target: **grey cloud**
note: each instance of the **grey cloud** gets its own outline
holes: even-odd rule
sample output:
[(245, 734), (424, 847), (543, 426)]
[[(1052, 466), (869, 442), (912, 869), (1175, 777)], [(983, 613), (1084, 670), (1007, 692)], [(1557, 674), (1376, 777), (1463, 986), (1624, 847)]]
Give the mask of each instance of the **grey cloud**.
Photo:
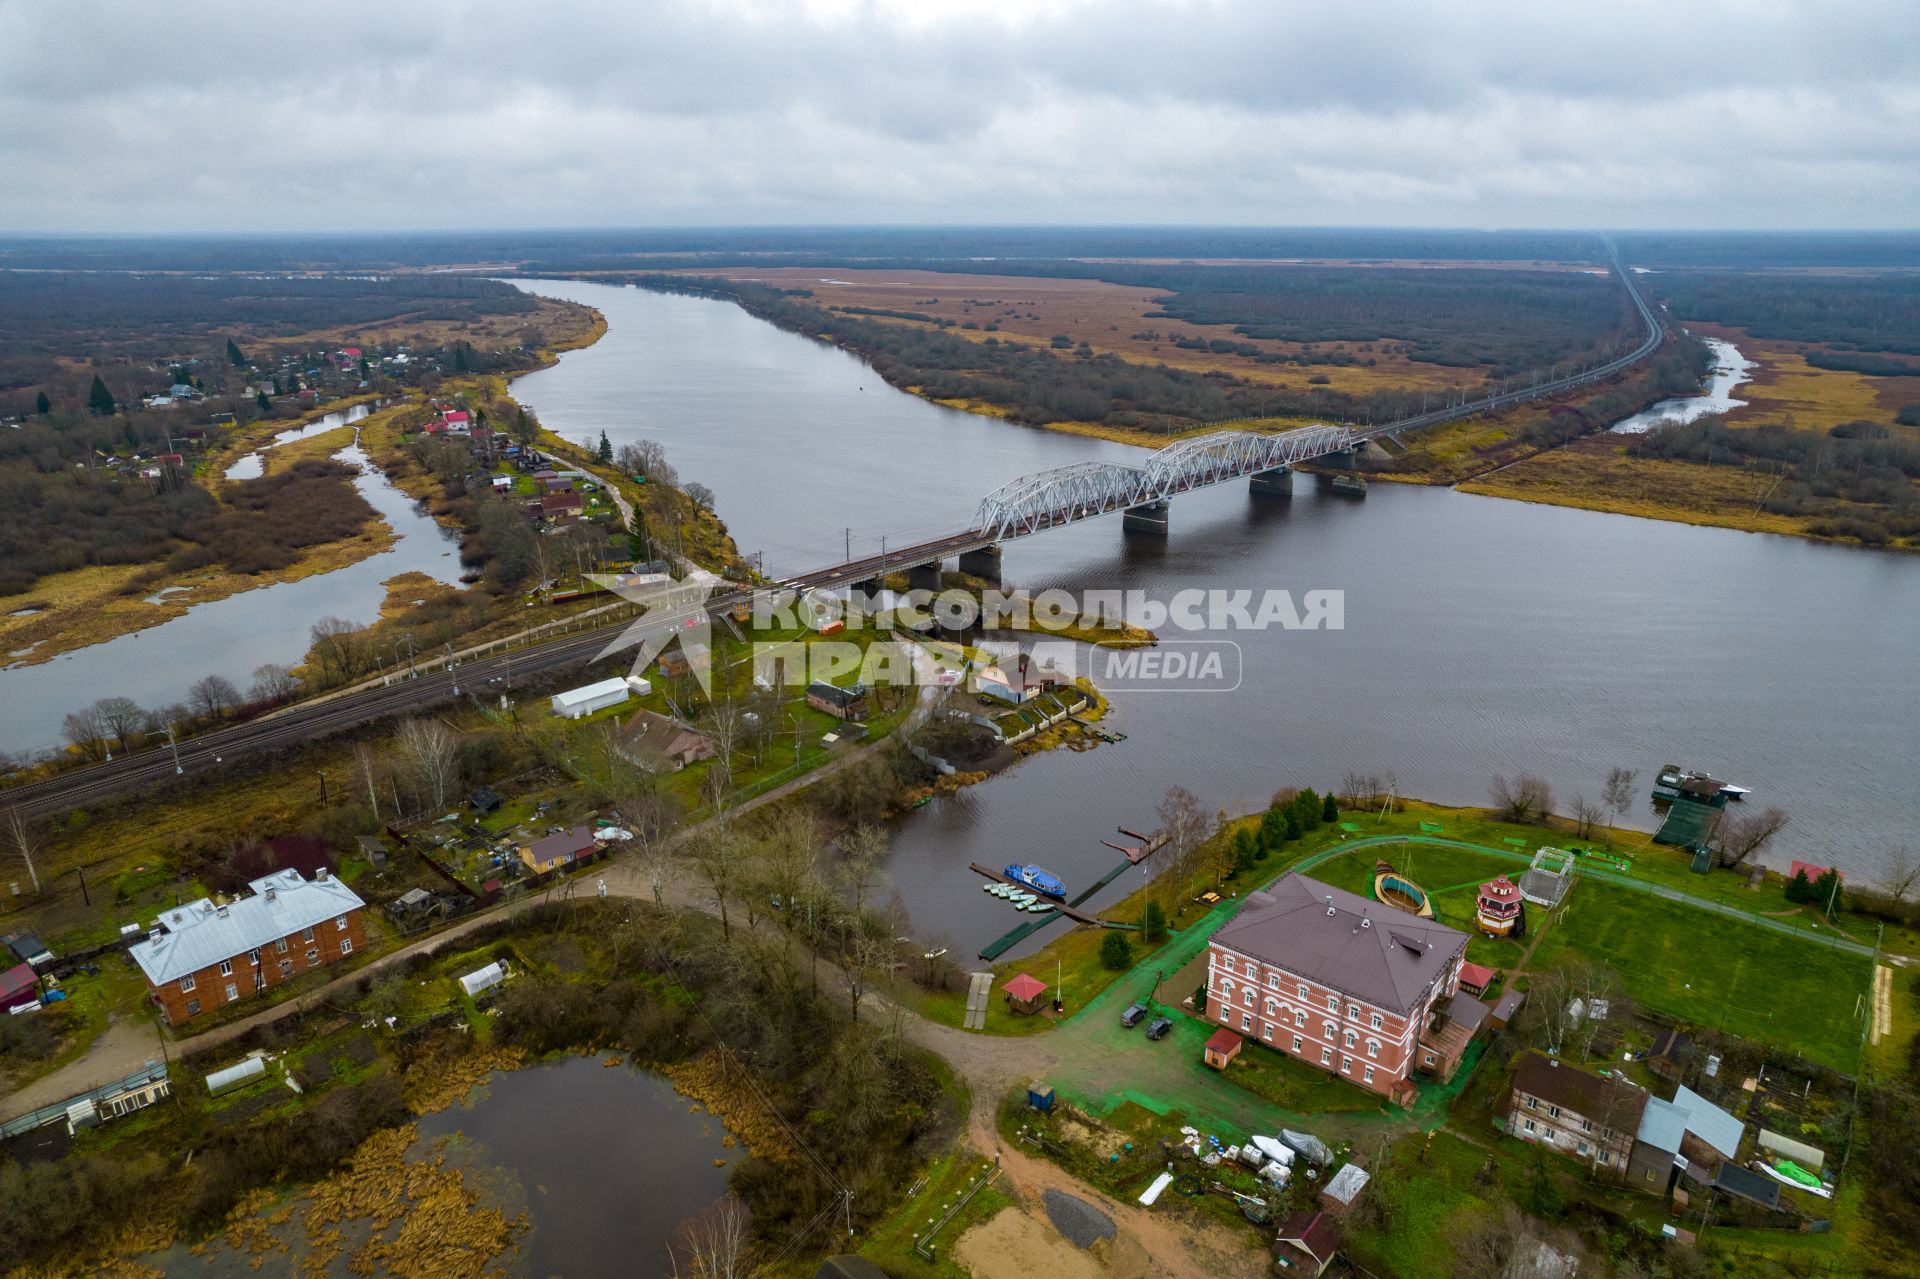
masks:
[(1920, 192), (1920, 75), (1911, 63), (1920, 21), (1910, 3), (1643, 4), (1301, 5), (1113, 0), (1060, 4), (1004, 22), (984, 3), (908, 22), (871, 3), (825, 19), (783, 6), (725, 3), (470, 5), (444, 0), (356, 0), (299, 8), (201, 0), (165, 7), (120, 0), (78, 6), (0, 0), (0, 229), (99, 230), (597, 225), (685, 221), (1088, 220), (1616, 225), (1912, 225)]

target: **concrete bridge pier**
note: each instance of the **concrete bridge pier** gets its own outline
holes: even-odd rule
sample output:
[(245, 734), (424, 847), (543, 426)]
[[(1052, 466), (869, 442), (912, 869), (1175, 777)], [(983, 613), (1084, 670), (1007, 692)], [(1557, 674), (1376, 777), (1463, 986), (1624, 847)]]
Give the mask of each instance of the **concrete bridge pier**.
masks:
[(1253, 494), (1289, 499), (1292, 495), (1292, 472), (1290, 467), (1283, 465), (1278, 467), (1252, 474), (1249, 480), (1249, 491)]
[(984, 579), (997, 585), (1001, 580), (1002, 547), (997, 543), (988, 546), (961, 553), (958, 559), (958, 568), (961, 573)]
[(870, 599), (876, 598), (882, 589), (882, 585), (878, 577), (872, 577), (853, 583), (853, 590)]
[(1122, 523), (1123, 531), (1127, 532), (1166, 536), (1168, 532), (1170, 502), (1164, 499), (1124, 510)]
[(909, 569), (908, 580), (909, 589), (936, 592), (940, 589), (943, 564), (939, 559), (929, 563), (914, 565)]

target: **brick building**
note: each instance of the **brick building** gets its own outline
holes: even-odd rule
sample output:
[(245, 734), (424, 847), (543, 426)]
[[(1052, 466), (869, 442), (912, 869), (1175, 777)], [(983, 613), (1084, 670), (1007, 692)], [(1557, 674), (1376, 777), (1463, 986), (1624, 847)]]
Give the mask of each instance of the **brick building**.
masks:
[(251, 895), (221, 904), (206, 898), (163, 912), (146, 939), (128, 949), (149, 982), (151, 995), (173, 1025), (340, 960), (365, 946), (364, 903), (349, 887), (322, 870), (310, 881), (291, 869), (250, 881)]
[(1505, 1107), (1506, 1132), (1511, 1136), (1548, 1147), (1618, 1177), (1625, 1177), (1648, 1101), (1648, 1093), (1619, 1079), (1604, 1077), (1538, 1052), (1527, 1052), (1516, 1067)]
[(1207, 982), (1207, 1018), (1268, 1046), (1403, 1103), (1415, 1092), (1408, 1078), (1417, 1068), (1442, 1079), (1450, 1077), (1481, 1019), (1463, 1033), (1447, 1011), (1452, 1000), (1475, 1003), (1457, 991), (1467, 934), (1291, 872), (1268, 891), (1252, 893), (1240, 913), (1211, 938)]

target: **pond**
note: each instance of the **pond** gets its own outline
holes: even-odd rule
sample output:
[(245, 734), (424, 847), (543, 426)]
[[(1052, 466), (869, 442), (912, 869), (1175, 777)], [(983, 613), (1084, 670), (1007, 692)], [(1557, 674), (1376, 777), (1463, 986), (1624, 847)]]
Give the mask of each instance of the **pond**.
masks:
[(483, 1166), (497, 1175), (478, 1179), (505, 1189), (509, 1214), (524, 1205), (533, 1224), (514, 1271), (527, 1276), (617, 1275), (664, 1279), (674, 1273), (666, 1250), (680, 1224), (717, 1202), (725, 1193), (727, 1170), (714, 1164), (745, 1157), (744, 1149), (724, 1145), (726, 1134), (716, 1118), (697, 1111), (661, 1076), (620, 1066), (607, 1068), (598, 1057), (567, 1057), (555, 1062), (494, 1074), (476, 1102), (426, 1116), (418, 1122), (423, 1141), (454, 1136), (472, 1148), (461, 1152), (461, 1167)]

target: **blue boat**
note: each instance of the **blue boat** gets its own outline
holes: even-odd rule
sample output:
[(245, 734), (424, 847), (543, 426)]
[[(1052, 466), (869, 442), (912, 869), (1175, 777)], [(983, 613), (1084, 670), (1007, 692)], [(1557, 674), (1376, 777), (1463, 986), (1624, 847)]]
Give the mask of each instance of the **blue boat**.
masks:
[(1052, 873), (1032, 864), (1009, 864), (1003, 873), (1010, 879), (1043, 895), (1055, 898), (1064, 898), (1065, 890), (1064, 882)]

